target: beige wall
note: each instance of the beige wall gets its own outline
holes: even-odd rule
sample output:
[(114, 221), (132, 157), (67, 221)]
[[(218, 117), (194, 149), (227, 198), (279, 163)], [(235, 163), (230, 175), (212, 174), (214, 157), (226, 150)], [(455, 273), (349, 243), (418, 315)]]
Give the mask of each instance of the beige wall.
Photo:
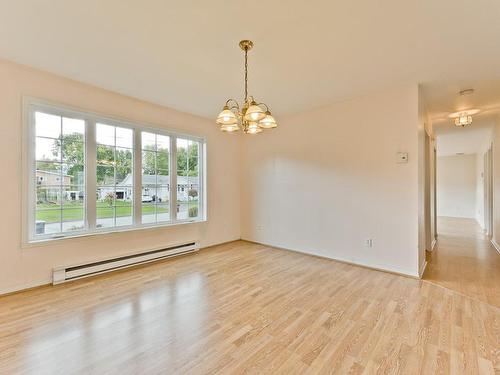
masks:
[(476, 154), (462, 155), (442, 156), (438, 157), (437, 171), (438, 169), (437, 182), (438, 204), (438, 215), (442, 216), (468, 218), (476, 218), (476, 158)]
[[(200, 241), (201, 247), (240, 238), (240, 184), (239, 173), (240, 137), (220, 133), (212, 121), (134, 99), (4, 61), (0, 61), (0, 152), (2, 163), (2, 212), (0, 216), (0, 293), (49, 282), (52, 267), (117, 255), (136, 250), (153, 248), (195, 239)], [(157, 124), (158, 128), (178, 129), (183, 132), (206, 137), (208, 146), (208, 222), (163, 228), (61, 240), (27, 248), (21, 248), (21, 240), (22, 171), (22, 95), (31, 96), (54, 102), (140, 123)]]
[[(418, 171), (418, 87), (413, 85), (379, 92), (375, 94), (279, 119), (281, 126), (277, 131), (265, 133), (258, 137), (246, 137), (243, 142), (242, 238), (254, 241), (416, 276), (419, 270), (418, 241), (419, 206)], [(409, 152), (408, 164), (396, 164), (396, 152)], [(373, 247), (366, 247), (364, 241), (373, 238)]]

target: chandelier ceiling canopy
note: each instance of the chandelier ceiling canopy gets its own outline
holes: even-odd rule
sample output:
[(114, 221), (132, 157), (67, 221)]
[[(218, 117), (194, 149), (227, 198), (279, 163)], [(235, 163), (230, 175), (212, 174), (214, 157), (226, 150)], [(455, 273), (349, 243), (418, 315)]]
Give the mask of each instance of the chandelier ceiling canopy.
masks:
[(228, 99), (222, 110), (218, 116), (216, 122), (220, 126), (220, 130), (226, 132), (233, 132), (242, 129), (247, 134), (257, 134), (261, 132), (265, 129), (277, 128), (277, 124), (268, 106), (264, 103), (257, 103), (253, 96), (248, 96), (248, 52), (253, 46), (253, 42), (249, 40), (243, 40), (238, 44), (244, 52), (245, 57), (244, 62), (244, 101), (241, 106), (235, 99)]

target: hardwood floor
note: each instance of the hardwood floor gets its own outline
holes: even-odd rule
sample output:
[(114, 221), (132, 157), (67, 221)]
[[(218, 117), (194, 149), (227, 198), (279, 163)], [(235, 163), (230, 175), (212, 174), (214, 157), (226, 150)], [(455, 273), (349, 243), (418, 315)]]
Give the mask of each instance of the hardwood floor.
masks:
[(476, 299), (483, 301), (500, 308), (500, 255), (491, 244), (475, 220), (458, 218), (440, 217), (438, 221), (438, 239), (437, 246), (433, 252), (427, 252), (427, 258), (428, 264), (423, 279), (454, 290)]
[(0, 298), (0, 374), (230, 374), (247, 373), (270, 374), (388, 374), (392, 373), (413, 374), (500, 374), (500, 311), (494, 306), (431, 283), (250, 243), (239, 241), (204, 250), (197, 254), (54, 287), (45, 287)]

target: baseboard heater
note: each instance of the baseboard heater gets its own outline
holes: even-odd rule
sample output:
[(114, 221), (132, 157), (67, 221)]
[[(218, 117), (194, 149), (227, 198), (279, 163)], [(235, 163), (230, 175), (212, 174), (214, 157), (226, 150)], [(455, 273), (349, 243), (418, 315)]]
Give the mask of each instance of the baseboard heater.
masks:
[(126, 255), (115, 258), (102, 260), (84, 264), (62, 267), (53, 268), (53, 285), (59, 284), (69, 281), (100, 274), (137, 265), (155, 261), (171, 257), (194, 252), (200, 249), (195, 241), (183, 244), (172, 246), (165, 248), (149, 250), (144, 252)]

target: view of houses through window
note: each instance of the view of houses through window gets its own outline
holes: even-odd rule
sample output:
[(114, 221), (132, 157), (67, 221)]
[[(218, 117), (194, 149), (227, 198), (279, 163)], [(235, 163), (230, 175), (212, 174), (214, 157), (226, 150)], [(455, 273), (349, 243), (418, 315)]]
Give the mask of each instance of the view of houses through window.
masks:
[[(53, 235), (132, 226), (157, 224), (188, 220), (197, 220), (201, 218), (201, 179), (200, 168), (201, 142), (171, 133), (157, 133), (149, 131), (142, 131), (140, 127), (122, 126), (104, 121), (89, 121), (82, 118), (54, 114), (55, 112), (46, 113), (40, 110), (33, 110), (35, 147), (35, 195), (33, 232), (29, 238), (45, 237)], [(95, 186), (95, 197), (88, 191), (85, 177), (88, 158), (94, 158), (95, 174), (91, 171), (90, 178)], [(141, 172), (140, 197), (134, 183), (134, 157), (140, 158)], [(87, 126), (94, 126), (95, 139), (86, 139)], [(172, 156), (176, 161), (176, 176), (170, 176)], [(171, 204), (171, 186), (176, 186), (176, 204)], [(135, 146), (134, 133), (140, 131), (140, 144)], [(141, 217), (134, 217), (136, 203), (140, 207)], [(95, 206), (86, 204), (87, 199), (95, 199)], [(89, 216), (89, 207), (96, 211)], [(94, 147), (86, 148), (86, 141)]]
[(127, 186), (123, 184), (129, 176), (132, 176), (133, 146), (133, 131), (132, 129), (97, 123), (96, 126), (96, 153), (97, 157), (96, 176), (97, 187), (96, 202), (96, 224), (97, 228), (131, 225), (133, 224), (133, 198), (132, 185)]
[(36, 112), (35, 117), (36, 128), (35, 149), (35, 165), (36, 169), (35, 178), (36, 202), (35, 209), (36, 225), (34, 229), (36, 234), (49, 234), (79, 230), (85, 228), (85, 214), (84, 199), (86, 194), (85, 185), (85, 124), (84, 120)]

